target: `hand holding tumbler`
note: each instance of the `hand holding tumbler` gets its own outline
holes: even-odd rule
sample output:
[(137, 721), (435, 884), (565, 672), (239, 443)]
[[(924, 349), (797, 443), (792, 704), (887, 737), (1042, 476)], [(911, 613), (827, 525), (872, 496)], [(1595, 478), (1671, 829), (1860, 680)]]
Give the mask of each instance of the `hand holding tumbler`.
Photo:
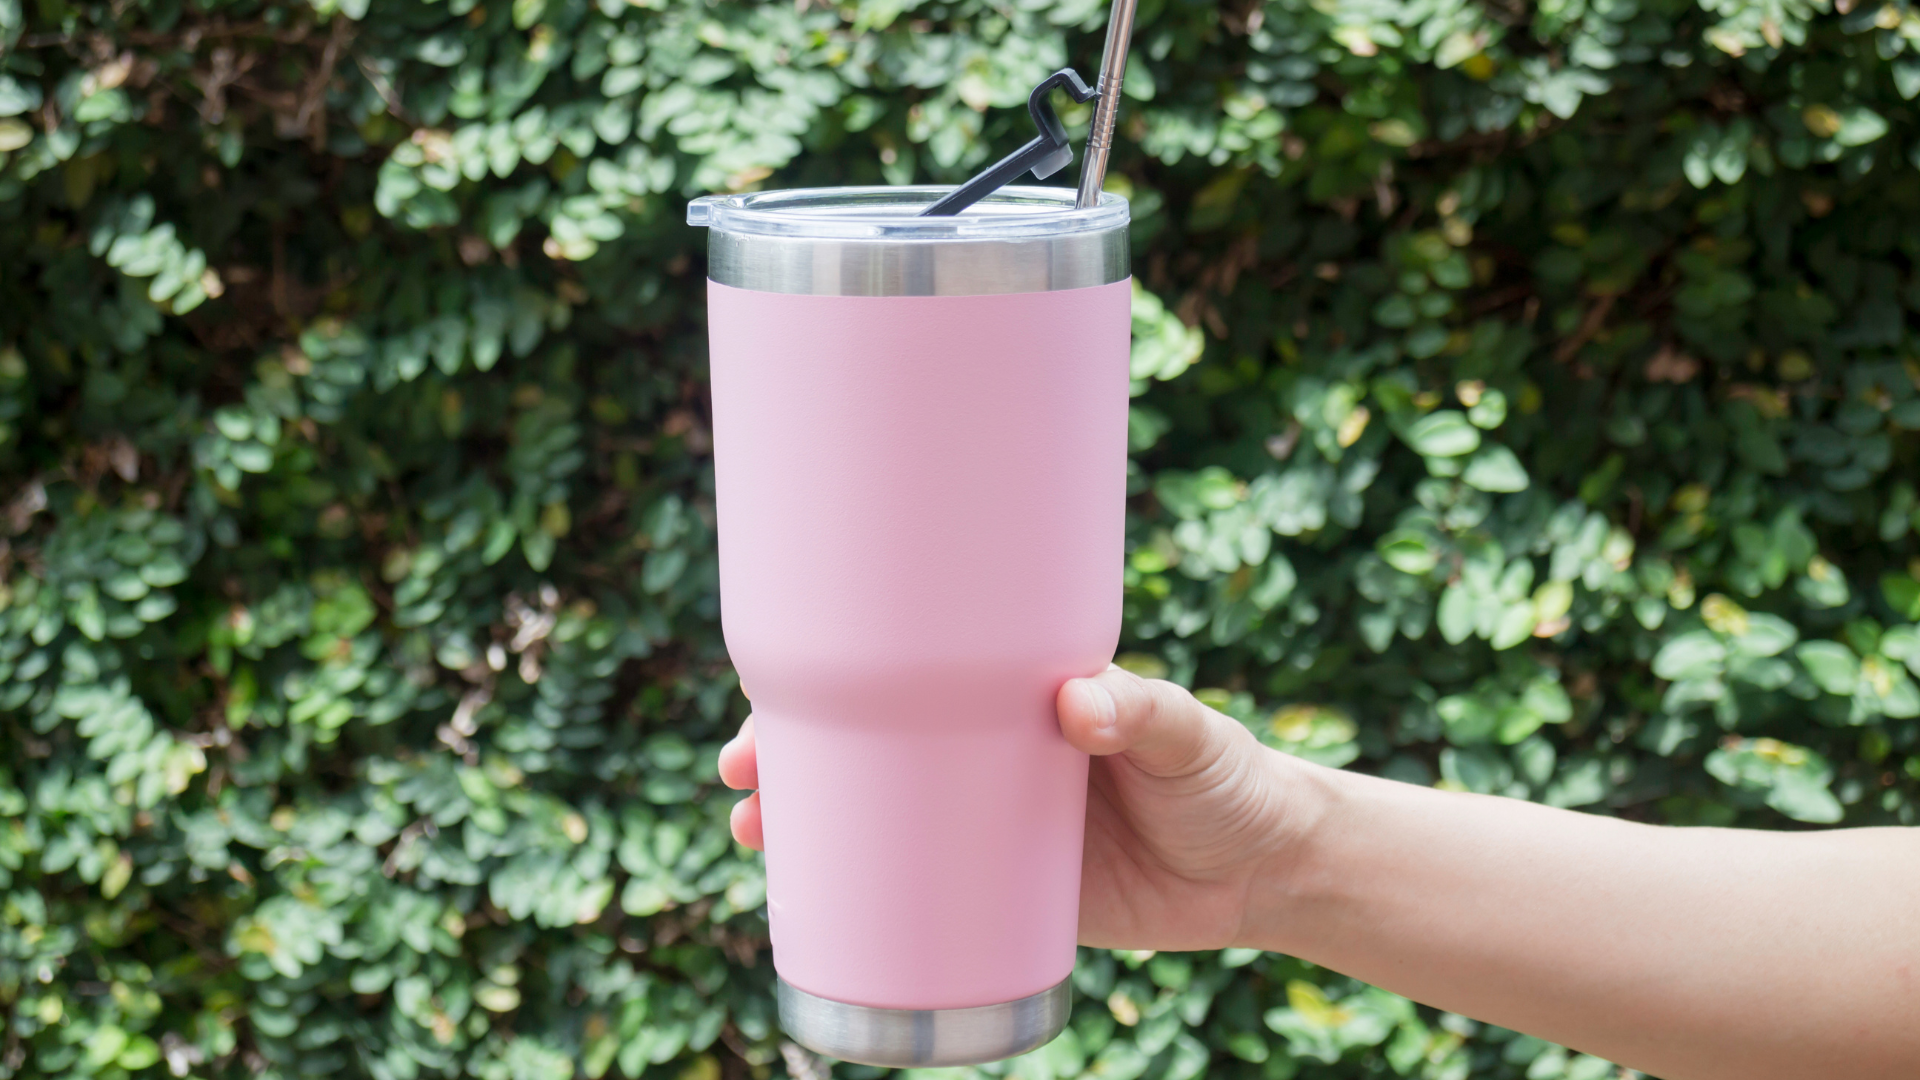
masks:
[(797, 1041), (834, 1058), (891, 1066), (969, 1064), (1018, 1054), (1048, 1042), (1066, 1023), (1077, 931), (1087, 760), (1059, 735), (1053, 699), (1064, 680), (1102, 671), (1117, 645), (1121, 616), (1130, 312), (1126, 201), (1111, 194), (1078, 209), (1069, 190), (1008, 187), (956, 217), (918, 217), (942, 188), (842, 188), (709, 197), (690, 206), (690, 222), (710, 226), (709, 315), (723, 630), (732, 659), (753, 696), (773, 948), (783, 1026)]

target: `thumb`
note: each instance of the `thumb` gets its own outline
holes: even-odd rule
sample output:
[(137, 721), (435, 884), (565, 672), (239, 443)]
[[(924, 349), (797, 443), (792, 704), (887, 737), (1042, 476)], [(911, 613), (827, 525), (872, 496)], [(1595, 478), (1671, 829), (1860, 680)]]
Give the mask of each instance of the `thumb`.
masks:
[(1149, 774), (1165, 777), (1187, 775), (1205, 767), (1223, 752), (1239, 725), (1203, 705), (1183, 688), (1166, 681), (1145, 679), (1112, 665), (1097, 677), (1068, 680), (1062, 687), (1055, 702), (1062, 733), (1073, 747), (1096, 756), (1124, 753), (1133, 764)]

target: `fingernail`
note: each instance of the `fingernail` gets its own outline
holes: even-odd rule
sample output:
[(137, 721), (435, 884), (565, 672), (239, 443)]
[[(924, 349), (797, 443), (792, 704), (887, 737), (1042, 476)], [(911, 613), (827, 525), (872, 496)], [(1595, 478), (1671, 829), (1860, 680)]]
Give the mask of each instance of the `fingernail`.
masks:
[(1098, 682), (1088, 679), (1084, 684), (1094, 713), (1096, 730), (1109, 731), (1117, 725), (1117, 706), (1110, 692)]

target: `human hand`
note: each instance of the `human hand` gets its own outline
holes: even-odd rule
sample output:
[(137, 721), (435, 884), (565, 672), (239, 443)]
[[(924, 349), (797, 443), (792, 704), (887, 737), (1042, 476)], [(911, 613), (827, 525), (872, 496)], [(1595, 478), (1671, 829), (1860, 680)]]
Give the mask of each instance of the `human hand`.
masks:
[[(1088, 946), (1182, 951), (1219, 948), (1253, 941), (1257, 931), (1248, 925), (1260, 895), (1282, 888), (1292, 849), (1315, 816), (1311, 767), (1262, 746), (1244, 726), (1208, 708), (1174, 683), (1140, 678), (1115, 666), (1095, 677), (1070, 680), (1060, 690), (1056, 704), (1061, 730), (1071, 745), (1094, 756), (1090, 772), (1079, 937)], [(720, 754), (720, 776), (731, 788), (748, 789), (758, 786), (752, 717)], [(758, 850), (764, 846), (758, 794), (735, 805), (731, 822), (735, 839)]]

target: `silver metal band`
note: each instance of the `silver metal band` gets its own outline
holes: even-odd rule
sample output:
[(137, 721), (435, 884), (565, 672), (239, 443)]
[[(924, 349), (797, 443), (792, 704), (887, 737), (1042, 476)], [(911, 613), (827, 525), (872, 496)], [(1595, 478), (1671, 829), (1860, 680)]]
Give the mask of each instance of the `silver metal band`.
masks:
[(807, 237), (781, 237), (711, 230), (707, 276), (721, 284), (758, 291), (814, 295), (885, 296), (980, 295), (1083, 288), (1125, 280), (1130, 273), (1127, 229), (1122, 228), (1018, 240), (961, 239), (943, 240), (826, 240)]
[(1015, 1056), (1045, 1045), (1065, 1028), (1070, 1014), (1071, 990), (1068, 979), (1040, 993), (1009, 1002), (970, 1008), (921, 1010), (875, 1008), (848, 1004), (812, 995), (779, 979), (776, 995), (782, 1028), (795, 1040), (815, 1052), (840, 1060), (891, 1068), (973, 1065)]

